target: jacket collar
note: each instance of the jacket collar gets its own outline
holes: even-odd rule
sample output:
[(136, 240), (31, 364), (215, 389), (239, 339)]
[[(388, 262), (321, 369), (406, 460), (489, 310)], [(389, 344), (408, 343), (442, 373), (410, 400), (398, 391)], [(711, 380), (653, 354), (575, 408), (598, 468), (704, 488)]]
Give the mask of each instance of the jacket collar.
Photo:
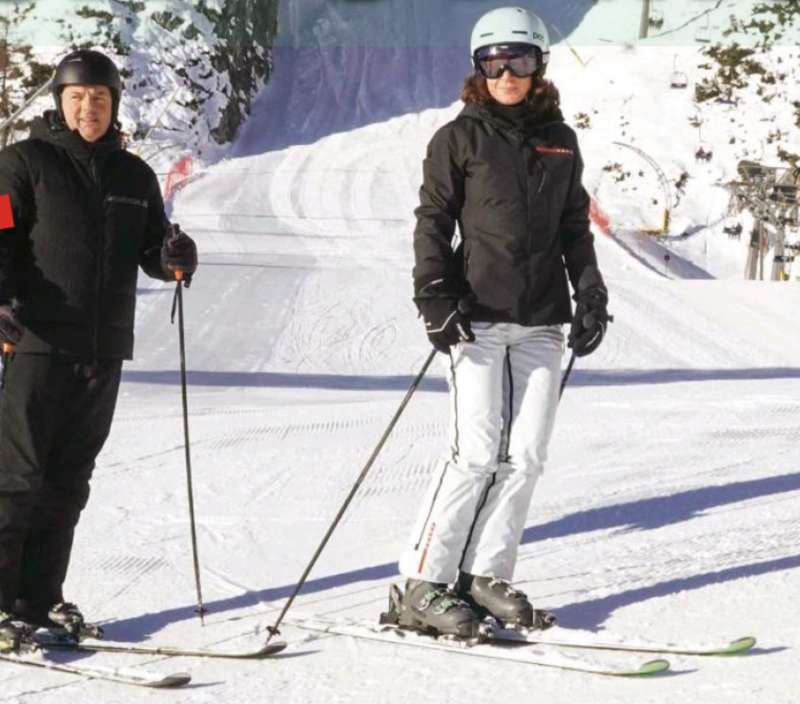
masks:
[(491, 106), (472, 103), (468, 103), (464, 107), (459, 116), (470, 117), (487, 123), (499, 130), (515, 132), (525, 137), (536, 136), (539, 131), (557, 123), (563, 123), (563, 116), (560, 109), (556, 108), (538, 119), (531, 115), (517, 115), (515, 110), (493, 110)]
[(116, 126), (112, 125), (104, 136), (98, 141), (91, 143), (84, 140), (76, 130), (69, 130), (63, 120), (55, 110), (47, 110), (42, 116), (35, 118), (31, 126), (30, 137), (50, 143), (65, 149), (79, 159), (84, 160), (94, 157), (107, 155), (122, 149), (121, 136)]

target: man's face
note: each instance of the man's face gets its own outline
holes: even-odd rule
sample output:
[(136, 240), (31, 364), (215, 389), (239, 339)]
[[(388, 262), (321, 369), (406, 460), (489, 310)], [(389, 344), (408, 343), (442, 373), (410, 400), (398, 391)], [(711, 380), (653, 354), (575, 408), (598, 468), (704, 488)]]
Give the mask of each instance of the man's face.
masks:
[(111, 91), (107, 86), (78, 84), (66, 86), (61, 94), (61, 105), (67, 126), (71, 130), (77, 130), (82, 138), (88, 142), (94, 142), (104, 136), (111, 124), (113, 103)]

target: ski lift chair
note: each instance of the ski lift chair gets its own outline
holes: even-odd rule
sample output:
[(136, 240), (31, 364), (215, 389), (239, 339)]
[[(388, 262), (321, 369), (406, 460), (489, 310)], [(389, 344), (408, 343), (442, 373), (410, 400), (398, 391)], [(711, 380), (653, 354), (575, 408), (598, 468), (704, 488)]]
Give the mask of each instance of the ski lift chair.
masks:
[(676, 54), (673, 58), (673, 71), (670, 76), (670, 87), (676, 89), (682, 89), (688, 87), (688, 76), (685, 72), (678, 70), (678, 55)]
[(662, 28), (664, 24), (664, 16), (663, 11), (657, 8), (650, 9), (650, 14), (648, 18), (648, 23), (649, 27), (658, 30)]
[(670, 87), (674, 89), (685, 89), (688, 85), (688, 78), (687, 74), (681, 71), (673, 71), (670, 76)]
[(764, 179), (768, 179), (774, 183), (776, 176), (775, 177), (776, 168), (767, 166), (748, 160), (741, 160), (737, 166), (737, 171), (744, 180), (749, 181)]
[(706, 20), (705, 27), (698, 29), (695, 34), (694, 38), (696, 42), (701, 43), (711, 43), (710, 28), (710, 24), (708, 12), (705, 14)]
[(780, 183), (773, 186), (773, 190), (774, 200), (775, 200), (783, 204), (790, 205), (800, 202), (800, 195), (798, 191), (798, 187), (790, 184), (782, 184)]

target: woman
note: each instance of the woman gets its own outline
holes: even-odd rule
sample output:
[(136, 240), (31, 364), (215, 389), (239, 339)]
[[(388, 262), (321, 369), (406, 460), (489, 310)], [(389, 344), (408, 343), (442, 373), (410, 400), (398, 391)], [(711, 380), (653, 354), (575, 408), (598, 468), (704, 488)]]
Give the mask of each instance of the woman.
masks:
[[(526, 596), (509, 585), (535, 483), (542, 472), (555, 415), (564, 342), (562, 324), (572, 321), (568, 344), (578, 356), (591, 353), (601, 342), (607, 322), (607, 292), (598, 268), (588, 219), (589, 198), (581, 184), (582, 162), (574, 132), (562, 122), (557, 88), (543, 78), (549, 57), (548, 35), (542, 20), (519, 7), (494, 9), (479, 19), (472, 33), (471, 50), (475, 73), (465, 81), (462, 113), (436, 133), (428, 146), (415, 233), (415, 299), (433, 346), (447, 356), (451, 409), (451, 445), (431, 484), (399, 567), (408, 580), (397, 614), (401, 626), (470, 638), (478, 635), (481, 619), (489, 614), (508, 627), (541, 628), (553, 624), (553, 617), (532, 607)], [(576, 310), (572, 316), (568, 278), (575, 290)], [(452, 247), (456, 224), (460, 234), (459, 247)]]

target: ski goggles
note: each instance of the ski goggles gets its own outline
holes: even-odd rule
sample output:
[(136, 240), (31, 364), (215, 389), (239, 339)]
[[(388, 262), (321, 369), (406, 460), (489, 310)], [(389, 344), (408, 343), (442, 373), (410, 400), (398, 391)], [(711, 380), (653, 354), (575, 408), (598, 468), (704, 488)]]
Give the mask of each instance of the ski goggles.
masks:
[(541, 65), (540, 54), (536, 47), (523, 44), (518, 45), (512, 44), (486, 46), (475, 51), (474, 63), (477, 70), (485, 77), (489, 79), (498, 79), (507, 68), (513, 75), (519, 78), (532, 76)]

